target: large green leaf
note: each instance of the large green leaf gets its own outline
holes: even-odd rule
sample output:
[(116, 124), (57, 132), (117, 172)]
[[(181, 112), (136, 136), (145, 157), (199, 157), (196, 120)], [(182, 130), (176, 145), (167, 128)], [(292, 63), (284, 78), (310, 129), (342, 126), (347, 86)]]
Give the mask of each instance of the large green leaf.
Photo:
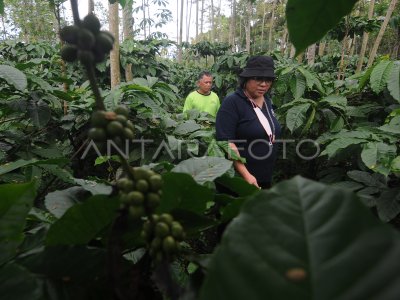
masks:
[(40, 100), (39, 102), (31, 101), (30, 100), (29, 105), (27, 108), (29, 116), (33, 123), (36, 127), (40, 128), (46, 125), (49, 121), (51, 116), (51, 112), (50, 108), (45, 102)]
[(290, 39), (296, 49), (296, 55), (301, 53), (310, 45), (318, 41), (332, 28), (339, 22), (342, 17), (350, 13), (357, 0), (340, 0), (328, 2), (324, 0), (288, 0), (286, 7), (286, 16)]
[(259, 190), (257, 187), (247, 182), (241, 177), (236, 177), (222, 176), (217, 179), (216, 182), (227, 188), (238, 195), (239, 196), (243, 197), (251, 195)]
[(183, 135), (188, 134), (197, 130), (201, 128), (202, 127), (193, 120), (188, 120), (183, 123), (179, 124), (176, 128), (174, 132), (174, 134), (179, 135)]
[(0, 185), (0, 196), (1, 194), (0, 206), (0, 265), (5, 262), (16, 254), (18, 246), (20, 245), (24, 238), (23, 230), (25, 229), (26, 217), (32, 206), (36, 194), (34, 181), (29, 183), (17, 184), (8, 184)]
[(2, 175), (20, 168), (23, 167), (31, 165), (49, 165), (64, 164), (68, 162), (68, 159), (64, 158), (60, 158), (56, 159), (39, 160), (35, 159), (27, 160), (22, 160), (22, 159), (12, 162), (7, 163), (3, 165), (0, 165), (0, 175)]
[(75, 283), (95, 280), (94, 278), (103, 272), (106, 258), (106, 251), (103, 249), (93, 248), (89, 248), (85, 246), (54, 246), (52, 247), (47, 247), (42, 251), (25, 256), (18, 260), (20, 264), (27, 268), (32, 272), (44, 275), (48, 278), (55, 279), (66, 278), (70, 281)]
[(294, 77), (293, 75), (290, 80), (290, 89), (295, 99), (298, 99), (303, 96), (304, 93), (306, 88), (306, 81), (304, 75), (300, 74), (301, 73), (296, 73)]
[(368, 168), (384, 175), (388, 176), (390, 172), (390, 166), (391, 162), (396, 156), (396, 150), (397, 150), (395, 145), (389, 145), (382, 142), (370, 142), (363, 145), (363, 149), (361, 153), (361, 157), (363, 162)]
[(400, 62), (398, 61), (394, 63), (390, 73), (388, 76), (387, 81), (387, 87), (390, 93), (393, 98), (400, 102)]
[(210, 182), (226, 173), (231, 167), (233, 163), (231, 161), (221, 157), (216, 157), (206, 156), (199, 158), (192, 158), (185, 160), (181, 162), (172, 169), (172, 172), (182, 173), (186, 173), (192, 176), (197, 183), (202, 184), (210, 180)]
[(111, 222), (116, 215), (116, 211), (120, 203), (114, 198), (97, 195), (90, 198), (83, 203), (75, 205), (68, 210), (66, 212), (63, 216), (50, 227), (46, 240), (46, 245), (78, 245), (88, 243), (91, 239), (95, 238), (98, 233), (111, 223)]
[(294, 299), (298, 300), (377, 299), (399, 299), (400, 295), (398, 270), (400, 266), (400, 261), (397, 257), (400, 250), (400, 234), (379, 221), (352, 193), (299, 177), (282, 182), (268, 191), (262, 191), (245, 203), (238, 217), (234, 219), (225, 232), (221, 243), (212, 258), (200, 294), (199, 300), (221, 300), (268, 299), (281, 300)]
[(306, 114), (309, 109), (311, 105), (312, 104), (306, 103), (305, 104), (301, 104), (293, 107), (288, 110), (286, 117), (286, 124), (290, 131), (292, 132), (294, 131), (301, 126), (306, 122), (307, 116)]
[(365, 143), (369, 141), (366, 140), (357, 138), (347, 137), (343, 137), (345, 138), (339, 138), (334, 140), (327, 145), (325, 149), (321, 152), (320, 156), (327, 155), (328, 155), (328, 158), (335, 156), (338, 151), (343, 150), (348, 147), (352, 145)]
[(30, 300), (43, 299), (41, 282), (35, 275), (31, 274), (28, 270), (23, 267), (13, 263), (12, 264), (8, 264), (0, 268), (0, 294), (1, 299)]
[(388, 78), (391, 71), (393, 67), (393, 62), (389, 61), (380, 61), (373, 69), (370, 78), (370, 82), (372, 90), (376, 93), (379, 93), (386, 87)]
[(58, 190), (47, 194), (44, 200), (45, 208), (56, 217), (61, 218), (68, 209), (78, 203), (81, 203), (84, 199), (84, 198), (88, 196), (88, 192), (84, 188), (80, 187), (71, 187), (64, 190)]
[(167, 212), (178, 209), (191, 211), (202, 215), (206, 209), (207, 202), (212, 201), (214, 196), (213, 191), (196, 183), (191, 175), (182, 173), (165, 173), (163, 176), (164, 183), (163, 188), (163, 193), (161, 203), (158, 209), (159, 212)]
[[(27, 79), (24, 73), (23, 73), (17, 69), (11, 66), (5, 65), (0, 65), (0, 78), (2, 78), (6, 80), (9, 84), (14, 86), (17, 90), (23, 91), (26, 89), (27, 85)], [(0, 8), (1, 10), (1, 6), (0, 4)]]

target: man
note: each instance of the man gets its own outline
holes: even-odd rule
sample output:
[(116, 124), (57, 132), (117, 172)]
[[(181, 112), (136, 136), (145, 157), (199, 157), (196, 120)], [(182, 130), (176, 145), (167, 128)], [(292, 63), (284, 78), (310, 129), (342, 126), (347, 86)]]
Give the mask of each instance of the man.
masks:
[(183, 112), (192, 109), (196, 109), (203, 112), (206, 112), (215, 117), (220, 105), (219, 97), (215, 93), (211, 91), (213, 80), (212, 74), (206, 71), (204, 71), (199, 74), (197, 82), (198, 89), (190, 93), (187, 97), (184, 105)]

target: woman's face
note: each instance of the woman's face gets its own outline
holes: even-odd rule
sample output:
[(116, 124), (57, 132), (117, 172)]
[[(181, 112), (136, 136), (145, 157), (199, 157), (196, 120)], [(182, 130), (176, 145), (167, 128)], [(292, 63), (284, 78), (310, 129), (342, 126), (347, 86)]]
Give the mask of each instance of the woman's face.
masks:
[(245, 87), (246, 92), (253, 98), (258, 98), (263, 96), (270, 88), (274, 79), (267, 77), (252, 77), (247, 80)]

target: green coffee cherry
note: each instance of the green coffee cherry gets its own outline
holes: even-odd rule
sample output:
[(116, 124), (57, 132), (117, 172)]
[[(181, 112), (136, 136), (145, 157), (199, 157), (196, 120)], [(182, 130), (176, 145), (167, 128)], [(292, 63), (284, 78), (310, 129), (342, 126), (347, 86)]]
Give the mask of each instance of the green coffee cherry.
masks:
[(172, 236), (168, 236), (163, 239), (162, 246), (163, 250), (168, 254), (169, 254), (173, 253), (176, 249), (176, 244), (175, 240)]
[(169, 233), (169, 228), (167, 224), (163, 222), (158, 222), (155, 227), (155, 232), (156, 236), (162, 238), (166, 237)]
[(100, 128), (91, 128), (88, 133), (89, 140), (90, 139), (91, 139), (95, 141), (105, 141), (107, 138), (106, 132), (104, 129)]
[(136, 182), (136, 189), (141, 192), (144, 193), (146, 193), (148, 191), (149, 185), (147, 181), (143, 179), (141, 179)]
[(95, 34), (99, 33), (101, 26), (99, 19), (93, 14), (91, 13), (84, 17), (84, 18), (81, 23), (83, 27), (89, 30), (94, 34)]
[(108, 34), (104, 31), (102, 31), (96, 35), (96, 40), (95, 47), (105, 53), (107, 53), (111, 51), (113, 49), (114, 39), (111, 35), (112, 34)]
[(78, 58), (81, 63), (86, 66), (88, 66), (94, 63), (94, 57), (92, 52), (91, 51), (83, 50), (79, 50), (78, 53)]
[(62, 59), (67, 62), (72, 62), (76, 60), (77, 58), (78, 49), (77, 48), (75, 45), (64, 45), (61, 50), (61, 52), (60, 54)]
[(143, 206), (130, 206), (129, 209), (129, 214), (130, 214), (132, 218), (137, 219), (143, 216), (144, 216), (145, 212)]
[(123, 126), (120, 122), (116, 121), (111, 121), (107, 126), (107, 133), (111, 136), (118, 136), (122, 134), (123, 134)]
[(95, 43), (95, 37), (91, 31), (87, 29), (83, 28), (81, 28), (78, 34), (78, 47), (82, 50), (90, 50), (94, 47)]
[(64, 41), (71, 44), (77, 44), (78, 36), (78, 34), (80, 29), (79, 27), (75, 25), (70, 25), (72, 26), (67, 26), (63, 27), (60, 31), (60, 39)]
[(114, 110), (114, 111), (116, 114), (125, 116), (127, 118), (129, 115), (129, 109), (127, 107), (120, 105), (121, 106), (117, 106)]
[(163, 184), (162, 177), (160, 175), (156, 174), (157, 175), (152, 175), (149, 179), (150, 184), (153, 191), (157, 191), (161, 189), (162, 187), (162, 182)]
[(94, 112), (93, 111), (91, 118), (91, 122), (92, 126), (97, 127), (106, 127), (108, 123), (108, 122), (105, 116), (105, 111), (99, 110)]
[(171, 226), (173, 221), (173, 217), (169, 214), (165, 213), (160, 215), (160, 221), (165, 223), (169, 226)]
[(155, 209), (160, 203), (160, 196), (157, 194), (150, 192), (151, 193), (147, 193), (146, 198), (147, 204), (150, 209)]
[(129, 193), (128, 196), (130, 200), (130, 204), (131, 203), (136, 206), (143, 205), (144, 201), (144, 196), (141, 192), (137, 191), (133, 191)]

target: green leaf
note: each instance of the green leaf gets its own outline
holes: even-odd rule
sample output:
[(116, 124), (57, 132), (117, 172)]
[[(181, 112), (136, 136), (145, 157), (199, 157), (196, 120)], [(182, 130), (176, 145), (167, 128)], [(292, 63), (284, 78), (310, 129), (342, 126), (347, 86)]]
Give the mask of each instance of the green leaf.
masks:
[(397, 156), (396, 158), (392, 160), (391, 165), (391, 171), (394, 172), (400, 172), (400, 156)]
[(378, 129), (383, 131), (396, 134), (400, 134), (400, 116), (395, 116), (390, 120), (389, 124), (381, 125), (383, 126), (378, 127)]
[(192, 158), (182, 161), (171, 170), (172, 172), (181, 173), (186, 173), (192, 176), (197, 183), (202, 184), (210, 180), (210, 182), (226, 173), (231, 167), (233, 163), (225, 158), (217, 157), (205, 156), (200, 158)]
[(2, 299), (34, 300), (38, 299), (43, 299), (43, 291), (41, 282), (38, 277), (29, 272), (30, 271), (15, 263), (11, 263), (4, 266), (0, 269), (0, 294)]
[(399, 234), (390, 227), (377, 220), (352, 192), (341, 190), (316, 182), (299, 177), (290, 180), (281, 182), (268, 191), (262, 191), (247, 201), (242, 208), (241, 213), (228, 226), (219, 245), (208, 266), (206, 277), (200, 292), (199, 300), (241, 300), (245, 299), (304, 300), (369, 299), (396, 299), (400, 297), (397, 279), (400, 262), (397, 258), (400, 248)]
[(303, 125), (307, 118), (306, 114), (309, 109), (311, 106), (311, 104), (307, 103), (303, 104), (301, 104), (293, 107), (288, 110), (286, 117), (286, 124), (289, 130), (292, 132)]
[[(27, 86), (27, 79), (24, 73), (23, 73), (17, 69), (11, 66), (5, 65), (0, 65), (0, 78), (2, 78), (6, 80), (8, 84), (12, 85), (17, 89), (21, 91), (25, 90)], [(1, 6), (0, 4), (0, 8), (1, 10)], [(3, 9), (4, 11), (4, 6)]]
[(72, 102), (74, 100), (73, 97), (72, 97), (67, 93), (63, 91), (59, 90), (53, 90), (51, 93), (55, 96), (59, 98), (68, 102)]
[(241, 177), (237, 177), (222, 176), (217, 179), (216, 182), (227, 188), (241, 197), (249, 196), (258, 191), (259, 191), (259, 189), (253, 185), (247, 182)]
[(384, 60), (384, 61), (379, 62), (373, 69), (370, 78), (371, 89), (376, 93), (378, 93), (382, 92), (386, 85), (389, 77), (389, 75), (393, 67), (393, 62)]
[(106, 258), (106, 251), (103, 249), (93, 248), (89, 248), (85, 246), (54, 246), (50, 247), (46, 247), (43, 251), (29, 255), (17, 261), (33, 272), (45, 275), (49, 279), (59, 280), (66, 277), (70, 283), (82, 283), (96, 281), (96, 277), (103, 275)]
[(85, 244), (94, 238), (102, 230), (109, 225), (116, 215), (116, 211), (119, 205), (119, 200), (105, 196), (96, 195), (98, 196), (93, 196), (84, 202), (73, 206), (57, 221), (50, 227), (46, 240), (46, 245), (76, 245)]
[(390, 167), (391, 161), (395, 158), (396, 154), (396, 145), (389, 145), (382, 142), (371, 142), (363, 145), (363, 149), (361, 155), (362, 160), (366, 166), (370, 169), (374, 171), (382, 174), (388, 176), (390, 172)]
[(343, 110), (347, 108), (347, 98), (343, 96), (337, 95), (328, 95), (328, 96), (321, 99), (320, 103), (322, 104), (326, 104), (329, 106), (337, 108)]
[(400, 102), (400, 62), (394, 62), (393, 67), (387, 79), (387, 87), (392, 97), (399, 102)]
[(0, 14), (3, 15), (4, 15), (4, 1), (2, 0), (0, 0)]
[(0, 206), (0, 265), (2, 264), (17, 254), (18, 247), (24, 239), (23, 231), (25, 227), (26, 217), (33, 205), (33, 202), (36, 195), (35, 186), (34, 182), (28, 182), (30, 183), (16, 184), (6, 184), (0, 185), (0, 196), (1, 194)]
[(92, 195), (96, 195), (100, 194), (103, 195), (107, 195), (111, 194), (112, 190), (112, 187), (103, 183), (100, 183), (92, 180), (78, 179), (75, 178), (74, 180), (76, 184), (80, 185), (82, 187), (86, 190), (92, 193)]
[(214, 220), (201, 214), (195, 213), (191, 211), (176, 209), (171, 212), (175, 220), (180, 222), (184, 229), (186, 234), (191, 238), (199, 236), (199, 232), (214, 226), (218, 223)]
[(395, 218), (400, 212), (400, 191), (397, 187), (397, 189), (392, 189), (385, 191), (383, 191), (379, 198), (376, 201), (376, 205), (379, 218), (384, 222), (389, 222)]
[(61, 218), (68, 209), (76, 204), (81, 203), (88, 195), (87, 191), (81, 187), (71, 187), (64, 190), (58, 190), (47, 194), (44, 200), (45, 208), (56, 217)]
[(324, 0), (288, 0), (286, 7), (286, 13), (287, 23), (290, 39), (296, 49), (296, 56), (303, 52), (307, 47), (323, 38), (325, 34), (339, 22), (341, 18), (350, 13), (357, 0), (339, 0), (332, 2), (328, 2)]
[(383, 183), (379, 181), (377, 177), (372, 176), (370, 173), (362, 171), (356, 170), (351, 171), (347, 172), (348, 177), (367, 186), (378, 187), (384, 188), (386, 187)]
[(184, 173), (166, 173), (162, 175), (164, 182), (163, 186), (161, 203), (158, 209), (159, 212), (169, 212), (175, 209), (186, 210), (201, 214), (206, 210), (207, 202), (213, 201), (213, 191), (203, 186), (196, 183), (192, 176)]
[(300, 74), (301, 73), (296, 73), (294, 77), (293, 75), (290, 81), (290, 89), (295, 99), (297, 99), (303, 96), (304, 93), (306, 88), (306, 81), (304, 75)]
[(180, 124), (175, 128), (174, 133), (174, 134), (179, 135), (183, 135), (188, 134), (200, 129), (202, 127), (193, 120), (189, 120)]
[(29, 102), (29, 106), (27, 108), (29, 116), (35, 127), (41, 128), (46, 125), (49, 121), (51, 116), (51, 111), (49, 107), (45, 102), (40, 100), (41, 101), (35, 102), (33, 101)]
[(12, 162), (10, 162), (0, 166), (0, 175), (2, 175), (10, 172), (20, 168), (26, 166), (30, 165), (38, 161), (37, 159), (32, 159), (30, 160), (19, 160)]
[(367, 140), (363, 139), (349, 137), (345, 137), (343, 138), (339, 138), (334, 140), (328, 144), (327, 145), (325, 149), (321, 152), (320, 156), (327, 155), (328, 155), (328, 158), (335, 156), (338, 151), (343, 150), (348, 147), (352, 145), (358, 144), (362, 144), (368, 142)]

